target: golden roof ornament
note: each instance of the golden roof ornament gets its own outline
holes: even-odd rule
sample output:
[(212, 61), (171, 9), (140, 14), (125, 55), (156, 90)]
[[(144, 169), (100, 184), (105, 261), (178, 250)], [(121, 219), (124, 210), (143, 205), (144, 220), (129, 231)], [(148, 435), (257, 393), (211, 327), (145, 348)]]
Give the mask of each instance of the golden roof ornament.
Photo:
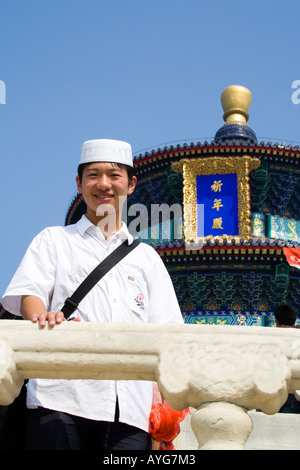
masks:
[(231, 85), (224, 89), (221, 96), (221, 102), (224, 112), (223, 119), (227, 124), (232, 123), (246, 124), (249, 118), (248, 112), (252, 99), (252, 95), (249, 89), (243, 86), (237, 85)]
[(246, 140), (250, 143), (257, 143), (256, 136), (252, 129), (248, 126), (247, 122), (249, 118), (249, 114), (248, 111), (252, 100), (252, 96), (249, 89), (240, 85), (231, 85), (224, 89), (221, 95), (221, 104), (224, 111), (223, 118), (225, 123), (217, 132), (215, 136), (215, 143), (222, 143), (227, 140)]

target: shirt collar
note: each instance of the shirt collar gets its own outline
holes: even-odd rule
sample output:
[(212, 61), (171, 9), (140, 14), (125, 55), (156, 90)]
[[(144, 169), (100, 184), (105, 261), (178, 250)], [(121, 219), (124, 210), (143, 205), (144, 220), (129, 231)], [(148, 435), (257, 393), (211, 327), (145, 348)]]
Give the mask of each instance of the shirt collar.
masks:
[[(78, 231), (82, 237), (90, 228), (95, 229), (95, 225), (89, 220), (85, 214), (84, 214), (81, 218), (77, 223), (77, 227)], [(125, 240), (127, 239), (128, 240), (129, 244), (131, 244), (133, 240), (133, 236), (129, 233), (127, 226), (123, 221), (120, 229), (112, 238), (112, 239), (117, 238)]]
[(85, 213), (77, 223), (77, 229), (81, 236), (83, 236), (88, 229), (95, 225), (86, 217)]

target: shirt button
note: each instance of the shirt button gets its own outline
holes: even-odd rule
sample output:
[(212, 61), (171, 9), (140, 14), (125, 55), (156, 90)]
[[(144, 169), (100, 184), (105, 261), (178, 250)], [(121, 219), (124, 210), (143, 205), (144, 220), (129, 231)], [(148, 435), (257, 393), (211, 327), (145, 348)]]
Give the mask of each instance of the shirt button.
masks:
[(116, 303), (117, 301), (116, 297), (115, 299), (114, 297), (113, 302)]

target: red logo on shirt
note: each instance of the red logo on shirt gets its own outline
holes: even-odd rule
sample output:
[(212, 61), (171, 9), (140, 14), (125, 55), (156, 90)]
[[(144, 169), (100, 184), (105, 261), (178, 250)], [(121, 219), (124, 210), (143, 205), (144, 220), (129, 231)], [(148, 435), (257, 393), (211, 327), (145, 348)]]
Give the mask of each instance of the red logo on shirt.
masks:
[(139, 293), (135, 299), (134, 299), (138, 306), (139, 307), (142, 309), (144, 309), (144, 297), (142, 293)]

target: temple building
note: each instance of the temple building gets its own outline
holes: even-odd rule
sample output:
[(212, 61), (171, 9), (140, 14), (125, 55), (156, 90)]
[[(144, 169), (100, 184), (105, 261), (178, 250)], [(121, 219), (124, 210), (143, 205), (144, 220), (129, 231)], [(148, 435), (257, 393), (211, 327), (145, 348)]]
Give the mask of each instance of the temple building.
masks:
[[(146, 207), (149, 220), (139, 235), (142, 240), (152, 245), (162, 258), (171, 276), (185, 321), (189, 323), (205, 323), (274, 326), (274, 310), (279, 304), (287, 303), (295, 307), (300, 315), (300, 181), (299, 174), (300, 148), (282, 143), (258, 142), (255, 132), (248, 125), (248, 111), (251, 101), (251, 92), (243, 86), (230, 86), (222, 92), (221, 101), (224, 111), (224, 125), (216, 132), (214, 140), (160, 148), (134, 156), (134, 164), (138, 182), (135, 191), (128, 201), (128, 219), (130, 228), (130, 209), (142, 204)], [(76, 195), (67, 212), (66, 224), (75, 223), (85, 210), (85, 205), (80, 195)], [(150, 216), (154, 206), (163, 209), (163, 205), (171, 209), (169, 221), (155, 220)], [(177, 213), (176, 208), (182, 208), (182, 217)]]
[[(126, 218), (129, 228), (134, 227), (135, 235), (153, 246), (160, 255), (171, 276), (184, 318), (186, 323), (206, 323), (242, 325), (274, 326), (274, 310), (279, 304), (287, 303), (296, 308), (300, 319), (300, 180), (299, 176), (300, 146), (258, 141), (255, 133), (248, 125), (251, 92), (245, 87), (233, 85), (224, 90), (221, 97), (224, 125), (216, 131), (214, 140), (159, 148), (133, 157), (138, 184), (128, 201)], [(77, 222), (86, 210), (81, 194), (76, 194), (66, 213), (65, 225)], [(134, 218), (142, 204), (147, 211), (139, 228)]]

